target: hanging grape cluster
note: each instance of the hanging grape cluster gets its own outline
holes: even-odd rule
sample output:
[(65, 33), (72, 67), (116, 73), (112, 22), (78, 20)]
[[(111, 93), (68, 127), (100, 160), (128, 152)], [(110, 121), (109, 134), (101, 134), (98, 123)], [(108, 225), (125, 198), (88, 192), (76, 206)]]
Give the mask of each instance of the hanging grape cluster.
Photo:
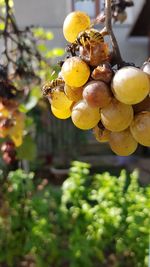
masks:
[(83, 12), (77, 11), (69, 14), (65, 19), (63, 26), (63, 32), (66, 39), (70, 44), (67, 48), (69, 55), (62, 64), (60, 72), (57, 79), (45, 83), (43, 87), (43, 93), (48, 99), (50, 103), (52, 112), (58, 119), (66, 119), (71, 117), (73, 124), (80, 129), (85, 130), (92, 129), (96, 139), (100, 142), (108, 142), (112, 151), (118, 155), (125, 156), (132, 154), (137, 149), (138, 143), (144, 146), (150, 146), (150, 62), (145, 63), (141, 69), (133, 66), (123, 66), (120, 68), (114, 69), (112, 62), (112, 52), (105, 40), (106, 31), (98, 31), (90, 26), (90, 17)]
[[(0, 138), (4, 139), (4, 142), (2, 143), (1, 150), (2, 155), (3, 159), (7, 164), (12, 164), (15, 160), (16, 162), (16, 154), (15, 147), (17, 147), (21, 145), (23, 141), (23, 135), (25, 119), (25, 115), (19, 111), (19, 103), (18, 98), (20, 94), (20, 91), (14, 86), (12, 82), (5, 77), (5, 70), (0, 65), (0, 120)], [(9, 139), (6, 142), (5, 139)]]

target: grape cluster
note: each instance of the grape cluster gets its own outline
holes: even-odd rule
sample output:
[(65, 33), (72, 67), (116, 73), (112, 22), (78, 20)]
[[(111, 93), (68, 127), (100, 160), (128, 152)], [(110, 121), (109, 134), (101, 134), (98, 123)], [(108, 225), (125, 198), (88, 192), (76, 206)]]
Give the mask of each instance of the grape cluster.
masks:
[(11, 99), (7, 99), (2, 97), (0, 99), (0, 138), (2, 138), (9, 137), (17, 148), (19, 146), (22, 144), (23, 139), (24, 121), (25, 118), (23, 113), (20, 112), (18, 108), (19, 104), (16, 100)]
[(2, 143), (1, 148), (2, 157), (5, 163), (9, 165), (9, 164), (13, 164), (17, 161), (16, 156), (16, 151), (14, 142), (10, 141), (6, 141)]
[(43, 87), (43, 92), (47, 97), (51, 105), (51, 111), (58, 119), (66, 119), (70, 117), (75, 126), (83, 130), (87, 130), (92, 129), (96, 139), (100, 142), (108, 142), (112, 151), (118, 155), (125, 156), (132, 154), (136, 150), (138, 143), (144, 146), (150, 146), (150, 62), (145, 63), (141, 69), (131, 66), (124, 66), (118, 70), (113, 69), (112, 58), (112, 52), (104, 39), (105, 35), (90, 27), (90, 19), (84, 12), (76, 11), (69, 14), (64, 21), (63, 32), (66, 39), (70, 43), (70, 52), (73, 51), (70, 56), (66, 58), (62, 65), (61, 70), (57, 79), (46, 83)]

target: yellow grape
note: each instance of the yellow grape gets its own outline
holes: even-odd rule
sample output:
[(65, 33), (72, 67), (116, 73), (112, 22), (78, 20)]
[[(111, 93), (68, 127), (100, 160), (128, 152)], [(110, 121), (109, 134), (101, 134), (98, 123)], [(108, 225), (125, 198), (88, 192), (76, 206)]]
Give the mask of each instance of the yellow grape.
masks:
[(52, 106), (56, 108), (57, 109), (66, 109), (70, 108), (71, 104), (72, 106), (72, 101), (70, 101), (62, 89), (61, 91), (59, 88), (55, 88), (57, 89), (52, 90), (51, 94), (51, 98), (49, 99)]
[(137, 142), (144, 146), (150, 146), (150, 111), (144, 111), (142, 112), (137, 114), (134, 118), (133, 122), (131, 124), (130, 129), (133, 136)]
[(72, 101), (77, 102), (82, 99), (82, 97), (83, 87), (70, 87), (69, 85), (65, 85), (64, 89), (66, 96), (67, 94), (68, 99), (70, 99)]
[(71, 116), (71, 112), (70, 108), (66, 109), (57, 109), (51, 105), (51, 110), (54, 116), (60, 119), (66, 119), (70, 117)]
[(75, 11), (70, 13), (69, 13), (65, 19), (63, 25), (63, 33), (66, 40), (71, 43), (75, 41), (79, 33), (80, 32), (85, 30), (90, 27), (90, 18), (85, 12), (79, 11)]
[(109, 130), (114, 132), (118, 132), (123, 130), (129, 127), (133, 118), (133, 110), (132, 106), (119, 102), (117, 99), (113, 98), (111, 102), (104, 108), (102, 108), (101, 113), (101, 119), (104, 126)]
[(72, 115), (71, 115), (73, 123), (75, 124), (75, 126), (83, 130), (87, 130), (92, 128), (96, 126), (100, 119), (100, 115), (99, 108), (91, 108), (87, 103), (85, 100), (82, 100), (78, 102), (73, 106), (72, 113)]
[(127, 67), (122, 68), (116, 72), (112, 81), (112, 89), (115, 96), (119, 101), (124, 103), (127, 104), (136, 104), (140, 102), (149, 94), (150, 88), (150, 83), (147, 74), (143, 72), (143, 71), (139, 69), (134, 67), (129, 66)]
[(76, 56), (73, 57), (69, 58), (67, 58), (62, 67), (61, 72), (63, 79), (67, 85), (68, 85), (72, 87), (80, 87), (84, 85), (87, 81), (90, 75), (90, 69), (89, 67), (83, 60)]
[(123, 130), (125, 131), (117, 132), (111, 132), (109, 136), (109, 143), (111, 148), (113, 152), (120, 156), (127, 156), (133, 153), (134, 153), (137, 148), (138, 144), (131, 134), (130, 130), (128, 129)]

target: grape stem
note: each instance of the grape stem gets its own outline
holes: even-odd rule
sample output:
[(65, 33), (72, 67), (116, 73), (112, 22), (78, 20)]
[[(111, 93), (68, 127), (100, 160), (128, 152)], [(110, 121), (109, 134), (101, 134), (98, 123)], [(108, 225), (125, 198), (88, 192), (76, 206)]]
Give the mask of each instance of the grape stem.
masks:
[(115, 36), (112, 28), (112, 24), (111, 7), (111, 0), (105, 0), (105, 26), (106, 30), (108, 33), (109, 34), (112, 45), (114, 57), (115, 57), (115, 63), (117, 64), (118, 68), (118, 69), (122, 67), (123, 65), (123, 60), (121, 56), (120, 50)]

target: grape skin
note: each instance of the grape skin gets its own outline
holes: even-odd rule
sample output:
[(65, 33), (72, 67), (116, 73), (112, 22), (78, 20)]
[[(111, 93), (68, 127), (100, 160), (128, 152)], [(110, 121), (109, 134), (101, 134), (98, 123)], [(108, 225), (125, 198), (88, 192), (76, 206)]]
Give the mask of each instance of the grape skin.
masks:
[(68, 107), (68, 109), (57, 109), (51, 105), (51, 110), (54, 116), (58, 118), (59, 119), (66, 119), (70, 117), (71, 115), (71, 111)]
[(51, 98), (49, 98), (49, 100), (52, 106), (56, 108), (57, 109), (65, 109), (70, 108), (71, 104), (72, 106), (72, 101), (70, 101), (63, 91), (58, 88), (57, 88), (53, 90), (51, 94)]
[(121, 102), (127, 104), (136, 104), (140, 102), (149, 94), (150, 90), (150, 83), (147, 74), (143, 72), (143, 71), (139, 69), (134, 67), (129, 66), (127, 67), (122, 68), (116, 72), (112, 81), (112, 90), (116, 99), (117, 99)]
[(90, 73), (90, 69), (89, 67), (83, 60), (76, 56), (70, 58), (67, 58), (62, 67), (61, 72), (63, 79), (67, 85), (71, 86), (72, 87), (80, 87), (84, 85), (87, 81), (89, 79)]
[(101, 112), (101, 119), (103, 124), (107, 129), (111, 131), (118, 132), (123, 130), (129, 127), (130, 124), (133, 119), (133, 110), (132, 106), (119, 102), (117, 99), (113, 98), (109, 105), (102, 109)]
[(134, 118), (133, 122), (131, 124), (130, 129), (132, 134), (136, 141), (140, 143), (141, 145), (149, 147), (150, 145), (150, 111), (146, 111), (144, 112), (138, 113)]
[(125, 129), (124, 131), (118, 132), (114, 132), (110, 133), (109, 140), (109, 144), (111, 148), (112, 151), (116, 154), (120, 156), (126, 156), (130, 155), (136, 151), (138, 144), (131, 134), (129, 129)]
[(69, 13), (66, 17), (63, 24), (63, 33), (66, 40), (71, 43), (75, 41), (79, 33), (80, 32), (86, 30), (89, 26), (90, 28), (90, 18), (85, 12), (79, 11), (76, 11)]
[(112, 98), (111, 92), (108, 86), (108, 85), (101, 81), (91, 81), (85, 85), (83, 92), (83, 97), (91, 107), (96, 107), (103, 108), (109, 104)]
[(73, 106), (72, 113), (72, 115), (71, 115), (73, 123), (75, 124), (75, 126), (83, 130), (87, 130), (95, 127), (98, 123), (100, 119), (100, 115), (99, 108), (92, 108), (89, 106), (85, 100), (82, 100), (78, 102)]

